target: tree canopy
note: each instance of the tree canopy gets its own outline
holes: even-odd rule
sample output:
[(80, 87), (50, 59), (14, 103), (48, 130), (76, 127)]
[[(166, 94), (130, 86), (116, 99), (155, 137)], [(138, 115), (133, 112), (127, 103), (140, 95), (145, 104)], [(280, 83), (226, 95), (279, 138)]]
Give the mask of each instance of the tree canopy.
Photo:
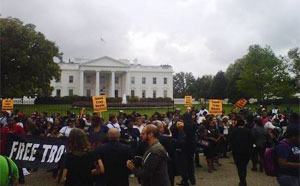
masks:
[(291, 85), (291, 79), (287, 71), (287, 67), (282, 60), (275, 56), (275, 55), (269, 46), (263, 48), (258, 45), (253, 45), (249, 47), (248, 52), (243, 58), (245, 65), (242, 72), (239, 76), (237, 83), (238, 90), (242, 92), (249, 97), (254, 98), (261, 100), (270, 98), (274, 96), (279, 97), (288, 97), (294, 93), (294, 89)]
[(50, 83), (52, 79), (60, 79), (60, 69), (58, 64), (54, 62), (54, 57), (61, 59), (61, 54), (54, 42), (47, 40), (43, 34), (35, 30), (35, 25), (31, 24), (23, 24), (23, 22), (15, 18), (0, 18), (1, 61), (1, 91), (0, 95), (4, 98), (43, 95), (50, 95), (52, 90)]

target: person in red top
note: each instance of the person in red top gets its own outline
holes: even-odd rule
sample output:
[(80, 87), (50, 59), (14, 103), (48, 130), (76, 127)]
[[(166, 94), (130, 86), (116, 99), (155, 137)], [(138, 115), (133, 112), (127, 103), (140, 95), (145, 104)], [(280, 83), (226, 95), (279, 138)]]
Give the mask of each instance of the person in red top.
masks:
[(1, 130), (1, 154), (3, 155), (7, 155), (6, 148), (6, 135), (9, 133), (17, 134), (19, 135), (23, 135), (25, 134), (24, 130), (21, 126), (17, 125), (13, 117), (8, 117), (7, 120), (7, 125), (3, 126), (3, 128)]
[[(1, 150), (0, 154), (2, 155), (6, 155), (10, 152), (6, 152), (6, 135), (10, 133), (19, 135), (23, 135), (25, 134), (24, 130), (21, 126), (17, 125), (13, 117), (8, 117), (7, 120), (7, 125), (3, 126), (3, 128), (1, 130)], [(19, 183), (24, 185), (25, 181), (22, 168), (20, 167), (18, 167), (19, 171)]]

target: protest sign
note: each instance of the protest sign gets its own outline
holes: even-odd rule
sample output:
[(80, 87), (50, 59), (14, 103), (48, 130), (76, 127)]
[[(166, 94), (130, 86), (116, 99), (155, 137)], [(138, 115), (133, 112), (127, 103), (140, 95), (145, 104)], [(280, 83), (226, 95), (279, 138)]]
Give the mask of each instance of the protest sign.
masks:
[[(63, 157), (63, 155), (66, 151), (67, 138), (65, 137), (57, 138), (49, 137), (31, 136), (23, 135), (7, 134), (6, 137), (7, 138), (6, 143), (6, 155), (12, 159), (19, 167), (34, 168), (43, 168), (50, 169), (57, 168), (58, 164)], [(106, 133), (96, 133), (89, 135), (88, 140), (93, 150), (101, 144), (103, 144), (106, 139)]]
[(2, 111), (12, 111), (13, 109), (14, 104), (14, 100), (12, 99), (3, 99), (2, 102)]
[(247, 104), (247, 100), (245, 99), (240, 99), (233, 105), (238, 108), (242, 108)]
[(31, 136), (21, 135), (7, 134), (7, 139), (6, 148), (7, 154), (19, 167), (34, 168), (48, 168), (46, 169), (57, 168), (58, 163), (62, 157), (66, 150), (66, 142), (67, 142), (66, 138), (57, 138), (47, 137)]
[(100, 95), (102, 96), (93, 96), (92, 99), (94, 112), (100, 112), (107, 111), (107, 109), (106, 96), (104, 95)]
[(188, 106), (192, 106), (192, 96), (185, 96), (185, 104), (183, 105)]
[(210, 99), (209, 102), (209, 113), (211, 114), (218, 115), (222, 115), (223, 111), (223, 101), (221, 100), (214, 99)]

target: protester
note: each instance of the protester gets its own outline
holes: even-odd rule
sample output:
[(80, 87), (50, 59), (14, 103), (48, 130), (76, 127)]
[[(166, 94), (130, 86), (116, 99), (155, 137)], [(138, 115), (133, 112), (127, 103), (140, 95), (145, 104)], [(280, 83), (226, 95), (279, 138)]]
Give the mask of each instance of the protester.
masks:
[(6, 186), (17, 185), (17, 181), (19, 177), (19, 174), (18, 169), (15, 163), (9, 158), (5, 156), (0, 155), (0, 185), (2, 186)]
[(299, 177), (300, 173), (300, 147), (299, 149), (300, 141), (300, 137), (299, 133), (300, 131), (300, 127), (298, 124), (298, 128), (288, 128), (286, 134), (285, 139), (280, 142), (276, 149), (277, 158), (279, 167), (278, 170), (277, 180), (280, 185), (281, 186), (296, 186), (300, 185), (300, 181)]
[(252, 128), (252, 133), (255, 145), (252, 158), (253, 168), (252, 166), (252, 171), (257, 171), (257, 163), (259, 163), (259, 171), (262, 172), (263, 172), (264, 159), (264, 154), (267, 146), (270, 145), (270, 137), (266, 130), (264, 128), (262, 124), (262, 120), (258, 118), (258, 119), (255, 120), (255, 125), (253, 129)]
[(61, 128), (59, 132), (61, 137), (62, 136), (68, 137), (70, 133), (75, 127), (76, 118), (75, 117), (71, 117), (69, 118), (68, 119), (67, 126)]
[(247, 168), (248, 163), (253, 152), (253, 146), (254, 142), (250, 129), (246, 128), (245, 127), (245, 121), (241, 118), (237, 120), (236, 128), (234, 128), (232, 132), (230, 137), (230, 141), (232, 149), (232, 154), (237, 168), (238, 174), (240, 181), (239, 186), (246, 186), (247, 184), (246, 180)]
[(98, 159), (96, 169), (94, 166), (94, 161), (93, 154), (88, 151), (88, 142), (87, 137), (83, 130), (75, 128), (71, 130), (68, 139), (68, 143), (67, 150), (68, 152), (65, 160), (65, 164), (61, 180), (60, 179), (59, 184), (60, 184), (65, 182), (64, 186), (93, 186), (92, 174), (97, 174), (104, 173), (104, 168), (101, 159)]
[(170, 186), (170, 180), (169, 180), (167, 167), (168, 155), (166, 151), (163, 146), (159, 143), (158, 139), (159, 131), (155, 125), (149, 124), (144, 128), (142, 132), (141, 137), (143, 141), (147, 142), (148, 146), (149, 146), (142, 159), (141, 167), (137, 167), (131, 160), (127, 161), (127, 166), (137, 177), (141, 179), (142, 186)]
[[(94, 151), (94, 155), (97, 161), (97, 159), (101, 159), (103, 163), (105, 169), (104, 176), (104, 181), (106, 186), (129, 186), (129, 182), (128, 177), (130, 170), (126, 167), (126, 163), (128, 159), (129, 160), (133, 158), (131, 148), (127, 145), (123, 144), (119, 142), (120, 138), (120, 133), (118, 129), (110, 129), (107, 134), (108, 139), (108, 143), (103, 144)], [(95, 183), (97, 184), (95, 185), (101, 185), (99, 184)]]
[[(7, 125), (4, 126), (1, 130), (1, 154), (4, 155), (8, 155), (8, 153), (6, 150), (6, 142), (7, 134), (25, 135), (24, 129), (18, 125), (16, 125), (14, 118), (10, 117), (8, 117), (7, 120)], [(25, 182), (25, 178), (23, 172), (22, 167), (18, 167), (19, 171), (19, 182), (20, 184), (24, 184)]]

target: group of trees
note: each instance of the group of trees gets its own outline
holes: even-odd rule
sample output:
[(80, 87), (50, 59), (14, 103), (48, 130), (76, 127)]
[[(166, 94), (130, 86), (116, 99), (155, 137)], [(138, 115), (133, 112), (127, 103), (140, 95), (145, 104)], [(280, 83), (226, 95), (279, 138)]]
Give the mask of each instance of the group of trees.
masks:
[[(202, 98), (216, 98), (221, 99), (228, 98), (233, 102), (240, 98), (256, 98), (260, 100), (276, 97), (286, 98), (291, 96), (296, 92), (300, 90), (300, 52), (299, 48), (292, 48), (285, 57), (277, 57), (273, 52), (269, 46), (263, 48), (258, 45), (250, 46), (246, 55), (236, 61), (227, 68), (226, 72), (220, 71), (214, 76), (208, 75), (204, 75), (201, 77), (194, 77), (192, 73), (179, 72), (174, 75), (174, 98), (181, 98), (187, 95), (191, 95), (197, 99)], [(55, 57), (61, 60), (62, 56), (54, 42), (47, 40), (43, 34), (35, 30), (35, 26), (31, 24), (25, 24), (17, 18), (0, 18), (1, 66), (1, 86), (0, 97), (4, 98), (30, 96), (47, 96), (51, 95), (52, 88), (49, 81), (60, 78), (60, 69), (57, 63), (53, 62)]]
[(228, 98), (232, 103), (241, 98), (255, 98), (259, 100), (263, 100), (277, 97), (284, 98), (288, 98), (295, 94), (299, 90), (300, 66), (300, 52), (299, 48), (294, 48), (289, 51), (287, 56), (281, 57), (276, 56), (269, 46), (264, 47), (264, 48), (258, 45), (251, 45), (248, 50), (248, 54), (237, 60), (227, 68), (226, 72), (220, 71), (214, 76), (205, 75), (201, 77), (194, 77), (192, 73), (185, 73), (181, 72), (174, 75), (174, 98), (181, 98), (185, 95), (191, 95), (197, 99), (202, 98), (210, 98), (223, 99)]

